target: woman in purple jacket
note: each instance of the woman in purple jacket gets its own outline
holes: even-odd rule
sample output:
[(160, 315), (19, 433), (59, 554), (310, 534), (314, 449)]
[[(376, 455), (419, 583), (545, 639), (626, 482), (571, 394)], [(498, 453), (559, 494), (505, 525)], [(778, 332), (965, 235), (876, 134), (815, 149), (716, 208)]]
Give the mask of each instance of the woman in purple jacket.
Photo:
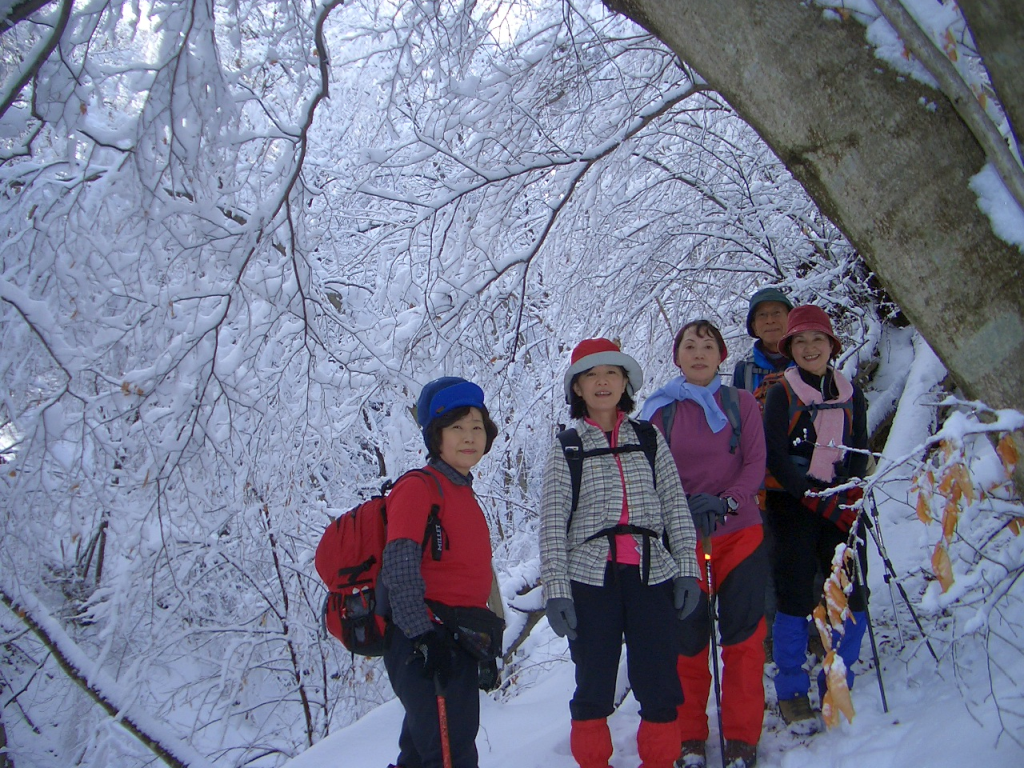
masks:
[[(764, 477), (766, 448), (759, 406), (750, 393), (721, 385), (717, 368), (728, 354), (720, 331), (705, 319), (687, 323), (674, 338), (673, 357), (682, 374), (654, 393), (644, 406), (641, 417), (650, 419), (665, 435), (685, 489), (695, 526), (701, 538), (697, 545), (697, 563), (706, 568), (705, 552), (709, 552), (713, 586), (717, 597), (723, 661), (721, 726), (726, 743), (724, 764), (729, 768), (749, 768), (756, 763), (756, 748), (761, 733), (764, 708), (764, 585), (769, 565), (763, 545), (762, 520), (756, 497)], [(706, 594), (702, 594), (699, 606), (682, 623), (677, 669), (686, 699), (677, 716), (682, 747), (679, 765), (690, 767), (705, 766), (705, 745), (709, 732), (706, 710), (712, 678), (708, 661), (711, 628)], [(707, 572), (702, 577), (702, 588), (707, 589)]]

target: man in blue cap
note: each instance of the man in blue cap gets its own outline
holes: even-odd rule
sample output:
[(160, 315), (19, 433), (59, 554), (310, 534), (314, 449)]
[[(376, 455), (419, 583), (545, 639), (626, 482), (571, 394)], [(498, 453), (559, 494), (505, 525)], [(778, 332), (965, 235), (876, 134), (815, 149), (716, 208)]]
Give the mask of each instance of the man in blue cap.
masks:
[(751, 354), (745, 359), (736, 364), (733, 374), (733, 386), (753, 393), (768, 374), (784, 370), (792, 362), (779, 351), (778, 343), (786, 332), (788, 315), (793, 306), (789, 298), (776, 287), (767, 287), (759, 290), (750, 298), (746, 322), (747, 333), (756, 339)]
[[(779, 351), (779, 343), (786, 333), (789, 313), (793, 305), (787, 296), (776, 287), (765, 287), (754, 293), (749, 302), (746, 324), (748, 334), (756, 339), (750, 355), (735, 365), (733, 375), (733, 386), (754, 393), (763, 410), (765, 394), (773, 381), (793, 362)], [(767, 632), (764, 642), (766, 661), (772, 662), (772, 627), (776, 610), (775, 587), (769, 570), (765, 588), (765, 612)], [(773, 545), (771, 540), (769, 527), (764, 525), (765, 545), (770, 551)], [(764, 489), (758, 494), (758, 502), (764, 516)], [(768, 376), (772, 377), (765, 386), (759, 389)]]

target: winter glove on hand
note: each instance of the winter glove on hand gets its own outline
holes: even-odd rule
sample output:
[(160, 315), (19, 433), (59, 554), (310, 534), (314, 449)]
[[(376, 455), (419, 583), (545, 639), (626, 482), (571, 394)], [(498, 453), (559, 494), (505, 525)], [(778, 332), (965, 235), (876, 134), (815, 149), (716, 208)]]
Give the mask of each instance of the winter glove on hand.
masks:
[(673, 582), (674, 596), (674, 606), (677, 610), (678, 618), (682, 621), (696, 609), (701, 591), (697, 578), (691, 577), (676, 577)]
[(452, 649), (442, 631), (432, 630), (412, 639), (414, 654), (410, 659), (410, 663), (419, 663), (421, 667), (421, 675), (428, 680), (437, 677), (442, 686), (446, 685), (451, 672), (452, 662)]
[(487, 692), (495, 691), (499, 686), (501, 682), (495, 658), (488, 661), (480, 661), (478, 664), (478, 689)]
[(727, 503), (724, 499), (712, 494), (700, 493), (688, 497), (688, 504), (695, 528), (699, 531), (703, 538), (710, 538), (714, 531), (719, 520), (724, 520), (729, 511)]
[(578, 624), (573, 601), (568, 598), (549, 598), (546, 603), (545, 612), (552, 630), (560, 637), (566, 637), (570, 640), (575, 640), (577, 636), (575, 629)]
[(859, 487), (853, 487), (828, 496), (820, 497), (810, 497), (806, 496), (801, 500), (804, 506), (833, 523), (843, 533), (849, 533), (858, 515), (858, 510), (850, 508), (863, 498), (863, 490)]

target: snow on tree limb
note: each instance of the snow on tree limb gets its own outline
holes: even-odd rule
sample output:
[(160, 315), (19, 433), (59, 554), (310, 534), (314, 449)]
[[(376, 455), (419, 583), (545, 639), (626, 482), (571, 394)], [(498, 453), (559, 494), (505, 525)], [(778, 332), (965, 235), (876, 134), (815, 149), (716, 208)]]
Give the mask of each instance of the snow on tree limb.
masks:
[(70, 679), (87, 693), (92, 700), (171, 768), (213, 768), (213, 764), (186, 743), (182, 742), (157, 719), (139, 709), (131, 694), (123, 689), (119, 683), (84, 654), (39, 601), (25, 590), (11, 591), (6, 583), (0, 589), (0, 601), (31, 630), (46, 647), (52, 657)]
[(1007, 142), (985, 112), (974, 93), (952, 65), (948, 57), (938, 49), (899, 0), (873, 0), (876, 6), (885, 18), (897, 31), (910, 51), (923, 63), (938, 82), (940, 87), (971, 131), (997, 170), (1001, 179), (1016, 201), (1019, 208), (1024, 210), (1024, 170), (1009, 148)]

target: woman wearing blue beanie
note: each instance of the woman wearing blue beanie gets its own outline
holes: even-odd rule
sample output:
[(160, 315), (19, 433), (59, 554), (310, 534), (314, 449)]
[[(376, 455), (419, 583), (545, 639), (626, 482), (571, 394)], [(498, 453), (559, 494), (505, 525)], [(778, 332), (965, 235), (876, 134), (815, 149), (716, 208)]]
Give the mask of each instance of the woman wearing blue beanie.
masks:
[[(408, 473), (398, 482), (387, 498), (388, 527), (380, 579), (388, 617), (384, 661), (393, 689), (405, 709), (397, 765), (409, 768), (439, 768), (447, 763), (456, 768), (478, 768), (475, 740), (479, 725), (480, 664), (486, 660), (458, 641), (446, 626), (468, 615), (486, 616), (492, 581), (490, 536), (486, 520), (473, 492), (471, 470), (490, 449), (498, 432), (484, 404), (484, 392), (475, 384), (459, 377), (445, 377), (429, 382), (420, 393), (416, 415), (427, 449), (428, 463), (421, 471)], [(501, 620), (492, 614), (493, 622), (489, 635), (500, 653)], [(442, 734), (438, 694), (443, 691), (447, 746)]]

